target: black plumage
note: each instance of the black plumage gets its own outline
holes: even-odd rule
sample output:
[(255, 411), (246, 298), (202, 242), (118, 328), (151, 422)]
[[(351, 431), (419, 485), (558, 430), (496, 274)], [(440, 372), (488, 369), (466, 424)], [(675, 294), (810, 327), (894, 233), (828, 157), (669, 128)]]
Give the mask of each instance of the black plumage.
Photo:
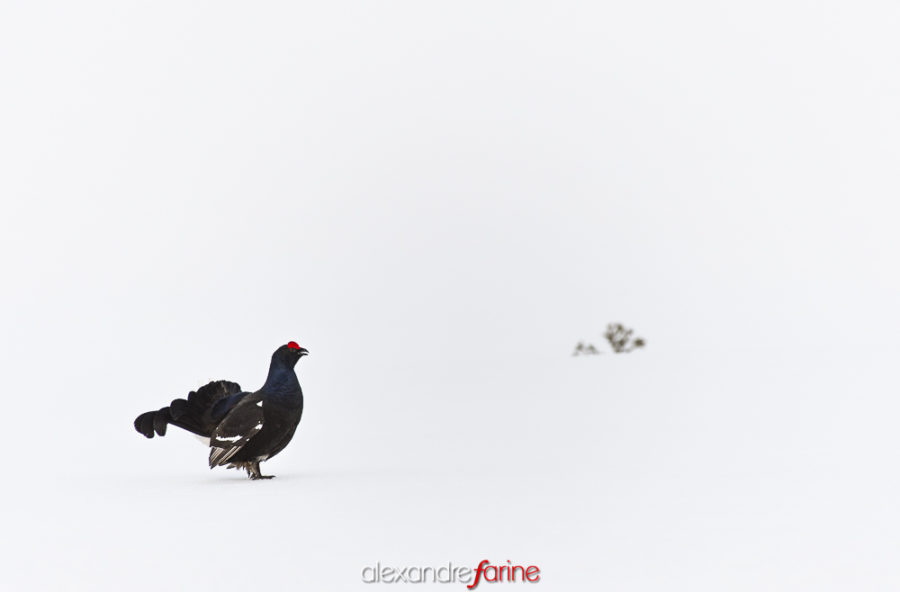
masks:
[(260, 473), (259, 463), (273, 457), (290, 442), (301, 419), (303, 408), (303, 394), (294, 369), (296, 362), (309, 352), (293, 341), (273, 352), (266, 383), (256, 392), (244, 392), (237, 383), (226, 381), (214, 381), (190, 393), (186, 399), (176, 399), (167, 407), (141, 414), (134, 421), (135, 429), (148, 438), (165, 435), (168, 423), (210, 440), (209, 468), (220, 466), (245, 469), (251, 479), (268, 479)]

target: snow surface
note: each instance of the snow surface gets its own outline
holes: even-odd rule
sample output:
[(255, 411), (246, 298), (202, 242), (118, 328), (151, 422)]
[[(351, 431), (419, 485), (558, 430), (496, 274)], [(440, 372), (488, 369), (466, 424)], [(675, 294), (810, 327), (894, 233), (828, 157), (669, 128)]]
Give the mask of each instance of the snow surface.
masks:
[[(580, 2), (361, 0), (250, 3), (190, 0), (135, 2), (0, 2), (0, 384), (3, 390), (0, 589), (17, 591), (191, 591), (393, 589), (360, 581), (365, 566), (473, 566), (482, 560), (539, 565), (542, 583), (495, 588), (603, 592), (899, 590), (898, 390), (900, 163), (900, 3), (823, 0)], [(230, 379), (251, 390), (262, 385), (271, 351), (292, 339), (311, 352), (298, 364), (307, 407), (294, 443), (262, 468), (277, 479), (252, 483), (236, 471), (206, 469), (207, 451), (185, 433), (147, 441), (132, 429), (133, 418), (214, 379)], [(623, 322), (649, 341), (647, 349), (623, 356), (568, 357), (579, 339), (597, 344), (607, 322)]]
[[(235, 471), (205, 469), (205, 451), (191, 438), (174, 430), (165, 439), (148, 441), (131, 430), (128, 420), (143, 408), (131, 398), (113, 404), (120, 421), (96, 426), (95, 451), (73, 461), (74, 446), (53, 464), (24, 479), (10, 469), (4, 482), (14, 501), (3, 532), (9, 589), (176, 590), (302, 589), (361, 590), (387, 586), (361, 583), (361, 568), (370, 565), (475, 565), (484, 558), (539, 565), (543, 578), (539, 590), (810, 590), (887, 589), (900, 583), (895, 557), (900, 483), (892, 462), (900, 441), (895, 428), (897, 378), (888, 355), (848, 363), (845, 356), (756, 352), (674, 355), (652, 348), (631, 354), (579, 358), (501, 359), (486, 363), (459, 360), (466, 371), (397, 369), (369, 374), (374, 382), (347, 375), (324, 375), (313, 356), (300, 362), (308, 407), (296, 439), (283, 454), (262, 466), (277, 479), (253, 483)], [(421, 401), (424, 393), (446, 403), (426, 410)]]

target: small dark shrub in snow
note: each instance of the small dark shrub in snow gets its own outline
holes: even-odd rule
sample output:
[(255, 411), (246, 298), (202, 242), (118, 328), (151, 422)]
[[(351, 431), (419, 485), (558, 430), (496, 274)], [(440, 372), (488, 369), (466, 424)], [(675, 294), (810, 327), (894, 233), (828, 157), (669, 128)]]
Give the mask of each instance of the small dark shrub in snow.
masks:
[(586, 344), (583, 342), (579, 342), (576, 346), (572, 356), (583, 355), (599, 355), (600, 353), (593, 344)]
[(645, 346), (647, 342), (642, 338), (638, 337), (632, 339), (633, 330), (625, 327), (619, 323), (609, 323), (604, 336), (607, 340), (615, 353), (626, 353)]

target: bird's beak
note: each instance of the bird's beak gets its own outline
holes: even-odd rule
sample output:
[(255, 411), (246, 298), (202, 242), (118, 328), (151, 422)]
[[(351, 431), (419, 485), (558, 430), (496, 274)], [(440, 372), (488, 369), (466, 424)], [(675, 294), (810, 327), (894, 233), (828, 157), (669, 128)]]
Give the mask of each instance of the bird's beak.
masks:
[(302, 347), (297, 350), (300, 357), (302, 357), (309, 354), (308, 350), (306, 350), (306, 349)]

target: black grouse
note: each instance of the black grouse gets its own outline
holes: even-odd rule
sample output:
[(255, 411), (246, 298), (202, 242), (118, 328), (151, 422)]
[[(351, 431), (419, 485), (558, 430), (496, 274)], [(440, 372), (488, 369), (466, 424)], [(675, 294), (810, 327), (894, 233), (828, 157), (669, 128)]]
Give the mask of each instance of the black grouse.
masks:
[(303, 407), (303, 394), (294, 369), (295, 364), (309, 352), (292, 341), (274, 351), (265, 384), (256, 393), (244, 392), (237, 383), (226, 381), (213, 381), (188, 394), (187, 399), (176, 399), (167, 407), (141, 414), (134, 422), (135, 429), (146, 437), (164, 436), (169, 423), (209, 440), (210, 449), (209, 462), (210, 468), (226, 465), (230, 468), (244, 468), (251, 479), (268, 479), (272, 477), (261, 475), (259, 463), (272, 457), (285, 448), (292, 438), (301, 418)]

